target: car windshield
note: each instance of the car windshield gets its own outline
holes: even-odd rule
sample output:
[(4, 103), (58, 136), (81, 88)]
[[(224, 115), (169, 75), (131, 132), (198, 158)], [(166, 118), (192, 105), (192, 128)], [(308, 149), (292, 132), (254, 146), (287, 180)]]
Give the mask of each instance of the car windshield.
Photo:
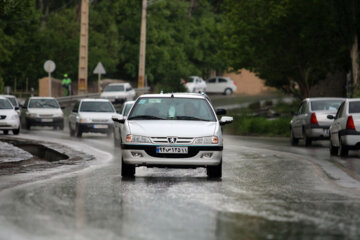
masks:
[(194, 82), (194, 78), (190, 77), (188, 79), (187, 77), (187, 82), (190, 83)]
[(6, 97), (10, 100), (11, 104), (15, 107), (18, 107), (18, 104), (15, 97)]
[(0, 99), (0, 109), (13, 109), (13, 107), (9, 100), (5, 99)]
[(344, 100), (313, 100), (315, 101), (311, 101), (311, 110), (314, 111), (337, 111), (339, 107), (343, 101)]
[(90, 101), (83, 101), (80, 108), (80, 112), (115, 112), (115, 111), (112, 104), (110, 102)]
[(124, 85), (109, 85), (105, 87), (104, 92), (111, 92), (124, 91)]
[(129, 111), (133, 105), (133, 103), (129, 104), (126, 104), (124, 107), (123, 112), (123, 116), (127, 116), (129, 112)]
[(31, 99), (29, 103), (29, 108), (60, 108), (60, 107), (56, 100), (54, 99)]
[(360, 101), (352, 101), (354, 102), (349, 102), (349, 113), (351, 114), (356, 113), (360, 113)]
[(167, 98), (161, 97), (157, 98), (142, 98), (137, 101), (131, 111), (128, 118), (129, 120), (133, 119), (142, 120), (183, 120), (206, 121), (216, 121), (216, 119), (212, 109), (209, 104), (205, 99), (193, 98)]

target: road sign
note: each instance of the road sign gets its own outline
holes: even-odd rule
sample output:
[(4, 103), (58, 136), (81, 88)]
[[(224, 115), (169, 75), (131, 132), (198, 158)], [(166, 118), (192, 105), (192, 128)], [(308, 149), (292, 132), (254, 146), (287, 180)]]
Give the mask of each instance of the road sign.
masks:
[(95, 74), (106, 74), (106, 72), (101, 62), (98, 62), (98, 63), (93, 72)]
[(44, 70), (49, 73), (53, 72), (54, 71), (56, 67), (55, 63), (51, 60), (47, 60), (44, 64)]

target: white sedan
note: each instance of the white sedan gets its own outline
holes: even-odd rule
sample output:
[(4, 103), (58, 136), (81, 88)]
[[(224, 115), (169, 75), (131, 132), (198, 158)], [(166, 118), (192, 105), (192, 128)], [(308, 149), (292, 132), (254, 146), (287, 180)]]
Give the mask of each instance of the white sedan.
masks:
[(339, 108), (337, 112), (335, 117), (332, 115), (328, 115), (328, 119), (334, 119), (334, 121), (330, 127), (330, 154), (335, 155), (340, 154), (340, 156), (347, 156), (349, 150), (355, 150), (360, 149), (360, 98), (355, 99), (346, 99)]
[(232, 122), (233, 118), (223, 116), (219, 121), (212, 106), (205, 95), (199, 94), (173, 93), (175, 94), (149, 94), (140, 96), (135, 103), (126, 119), (121, 115), (114, 116), (113, 120), (118, 122), (124, 125), (121, 135), (122, 161), (122, 167), (121, 174), (125, 177), (132, 177), (135, 173), (135, 168), (139, 166), (154, 167), (187, 168), (206, 167), (208, 177), (215, 178), (221, 178), (222, 174), (222, 162), (223, 140), (221, 126)]
[(72, 112), (69, 116), (69, 124), (70, 136), (82, 137), (82, 133), (86, 132), (103, 133), (110, 135), (113, 130), (113, 122), (111, 118), (116, 112), (114, 107), (110, 101), (106, 99), (82, 99), (74, 105)]
[(5, 135), (9, 133), (8, 132), (10, 129), (12, 131), (14, 135), (18, 135), (20, 131), (20, 121), (18, 113), (17, 114), (16, 109), (8, 99), (4, 97), (0, 97), (0, 130), (2, 130)]

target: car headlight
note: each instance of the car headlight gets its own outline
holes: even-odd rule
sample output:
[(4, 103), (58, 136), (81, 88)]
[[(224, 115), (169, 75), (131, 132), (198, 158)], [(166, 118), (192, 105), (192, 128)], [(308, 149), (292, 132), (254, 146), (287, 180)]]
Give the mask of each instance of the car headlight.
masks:
[(26, 116), (30, 118), (34, 118), (38, 117), (38, 114), (34, 113), (26, 112)]
[(91, 123), (91, 119), (89, 118), (80, 118), (79, 121), (81, 123)]
[(151, 141), (149, 137), (134, 135), (129, 134), (129, 135), (126, 136), (126, 142), (137, 143), (151, 143)]
[(210, 137), (205, 137), (195, 138), (194, 142), (192, 143), (197, 144), (218, 144), (218, 137), (216, 136), (208, 136)]

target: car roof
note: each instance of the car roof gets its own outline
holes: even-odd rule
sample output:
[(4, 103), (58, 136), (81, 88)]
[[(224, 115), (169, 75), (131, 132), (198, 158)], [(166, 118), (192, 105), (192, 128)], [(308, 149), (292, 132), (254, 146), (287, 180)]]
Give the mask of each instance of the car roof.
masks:
[(106, 86), (112, 86), (123, 85), (130, 84), (128, 83), (111, 83)]
[(303, 100), (309, 101), (324, 100), (345, 100), (345, 98), (329, 97), (318, 97), (314, 98), (306, 98)]
[(123, 104), (125, 105), (130, 104), (134, 104), (136, 102), (134, 101), (127, 101)]
[(0, 99), (8, 100), (8, 98), (4, 96), (0, 96)]
[(360, 101), (360, 98), (348, 98), (344, 100), (347, 100), (345, 101), (351, 102), (356, 101)]
[(13, 95), (9, 95), (1, 94), (0, 97), (6, 97), (6, 98), (10, 97), (17, 98)]
[(89, 102), (87, 101), (96, 102), (110, 102), (108, 99), (104, 99), (100, 98), (96, 99), (94, 98), (86, 98), (79, 100), (82, 102)]
[(206, 99), (206, 96), (199, 93), (161, 93), (163, 94), (159, 93), (161, 94), (144, 94), (138, 97), (141, 98), (148, 98), (153, 97), (164, 98), (168, 98), (172, 97), (173, 94), (174, 98), (191, 98)]
[(31, 97), (28, 99), (54, 99), (57, 100), (53, 97), (41, 97), (37, 96), (35, 97)]

